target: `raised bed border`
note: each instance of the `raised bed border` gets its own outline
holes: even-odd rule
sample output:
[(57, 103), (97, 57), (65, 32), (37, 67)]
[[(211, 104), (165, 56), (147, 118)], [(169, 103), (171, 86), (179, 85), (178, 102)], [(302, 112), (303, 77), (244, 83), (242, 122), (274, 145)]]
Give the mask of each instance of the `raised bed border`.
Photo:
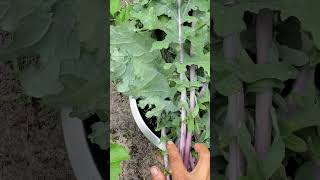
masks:
[(140, 130), (144, 135), (151, 143), (157, 147), (162, 150), (165, 150), (165, 143), (161, 142), (159, 137), (153, 133), (150, 129), (146, 124), (142, 117), (141, 116), (140, 112), (137, 105), (136, 99), (130, 96), (129, 99), (130, 106), (131, 112), (136, 123)]
[(78, 118), (74, 117), (69, 117), (69, 113), (71, 112), (71, 108), (63, 108), (61, 111), (61, 116), (62, 126), (65, 143), (67, 149), (68, 155), (70, 161), (75, 175), (78, 180), (103, 180), (103, 179), (97, 167), (93, 158), (89, 147), (85, 130), (82, 120)]

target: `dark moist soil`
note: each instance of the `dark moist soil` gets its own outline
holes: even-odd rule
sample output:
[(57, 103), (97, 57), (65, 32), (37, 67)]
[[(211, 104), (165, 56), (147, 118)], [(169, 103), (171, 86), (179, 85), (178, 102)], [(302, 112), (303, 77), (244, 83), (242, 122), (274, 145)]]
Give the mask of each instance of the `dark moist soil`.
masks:
[(123, 96), (116, 92), (115, 88), (111, 86), (110, 90), (111, 94), (110, 100), (111, 104), (110, 108), (111, 112), (110, 120), (111, 138), (113, 142), (122, 144), (129, 150), (130, 160), (126, 161), (122, 164), (123, 171), (120, 177), (120, 180), (151, 180), (150, 170), (149, 172), (150, 166), (157, 165), (161, 167), (159, 162), (156, 157), (159, 152), (157, 148), (146, 139), (137, 126), (131, 114), (128, 98), (129, 97)]
[[(103, 179), (107, 179), (107, 177), (106, 168), (108, 164), (106, 156), (107, 157), (107, 151), (105, 150), (101, 150), (99, 146), (97, 144), (93, 143), (88, 139), (87, 139), (88, 145), (90, 149), (90, 151), (93, 156), (94, 161)], [(86, 133), (87, 138), (88, 137), (92, 132), (91, 126), (96, 122), (99, 122), (100, 120), (100, 119), (97, 114), (93, 115), (87, 119), (83, 121), (84, 129)]]
[(63, 137), (59, 110), (39, 104), (37, 100), (24, 96), (20, 86), (14, 74), (9, 65), (0, 64), (0, 180), (76, 180), (70, 164), (65, 146)]
[[(148, 118), (144, 115), (147, 113), (148, 109), (148, 107), (144, 108), (146, 109), (141, 109), (139, 106), (138, 109), (140, 113), (141, 116), (146, 124), (153, 133), (159, 137), (161, 137), (161, 133), (160, 131), (156, 131), (157, 125), (156, 119), (154, 118)], [(139, 100), (138, 98), (137, 103), (138, 105)]]

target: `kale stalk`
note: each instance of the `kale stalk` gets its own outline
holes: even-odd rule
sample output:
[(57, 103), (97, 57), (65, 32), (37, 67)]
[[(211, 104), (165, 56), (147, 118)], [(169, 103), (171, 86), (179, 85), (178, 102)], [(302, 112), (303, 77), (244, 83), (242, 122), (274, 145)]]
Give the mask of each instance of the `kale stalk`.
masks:
[[(184, 152), (186, 140), (186, 133), (187, 129), (186, 122), (186, 110), (184, 106), (183, 105), (187, 103), (187, 97), (186, 90), (183, 90), (181, 93), (181, 99), (180, 99), (182, 106), (180, 111), (181, 113), (180, 118), (181, 116), (181, 126), (180, 139), (180, 143), (179, 148), (181, 157), (184, 157)], [(177, 19), (178, 23), (178, 33), (179, 51), (179, 57), (180, 63), (183, 63), (184, 62), (183, 35), (183, 26), (181, 13), (182, 5), (181, 0), (177, 0), (177, 7), (178, 15)], [(180, 80), (183, 81), (184, 81), (185, 77), (185, 75), (186, 74), (182, 73), (180, 75)]]
[[(273, 92), (272, 88), (267, 88), (260, 92), (256, 92), (256, 114), (255, 119), (256, 117), (255, 140), (255, 146), (257, 154), (259, 159), (263, 159), (267, 154), (269, 150), (271, 142), (271, 135), (272, 129), (271, 116), (270, 112), (272, 105), (272, 96)], [(272, 46), (273, 32), (273, 12), (268, 9), (261, 9), (257, 16), (256, 31), (257, 58), (257, 64), (264, 64), (269, 63), (270, 57), (270, 50)]]
[[(191, 152), (190, 154), (191, 149), (192, 133), (192, 132), (188, 127), (188, 131), (187, 133), (185, 150), (184, 155), (184, 163), (186, 168), (189, 168), (189, 164), (190, 165), (191, 170), (194, 165), (194, 163), (192, 160), (193, 158)], [(196, 91), (194, 87), (192, 87), (190, 91), (189, 107), (191, 112), (194, 110), (196, 101)], [(190, 82), (193, 82), (197, 80), (196, 69), (197, 68), (196, 65), (191, 65), (190, 68)], [(190, 50), (190, 55), (192, 58), (193, 52), (193, 48), (191, 43)], [(192, 23), (192, 27), (195, 27), (195, 23)]]
[[(229, 130), (235, 135), (237, 131), (244, 122), (245, 115), (244, 92), (242, 86), (240, 91), (229, 96), (228, 99), (228, 108), (226, 120), (225, 124), (225, 128)], [(243, 173), (244, 169), (244, 158), (239, 145), (237, 139), (234, 139), (229, 146), (229, 151), (228, 170), (227, 175), (229, 180), (238, 180)], [(240, 48), (241, 48), (239, 35), (236, 33), (228, 36), (224, 38), (223, 47), (224, 45), (224, 55), (227, 61), (231, 63), (235, 63), (240, 53)]]

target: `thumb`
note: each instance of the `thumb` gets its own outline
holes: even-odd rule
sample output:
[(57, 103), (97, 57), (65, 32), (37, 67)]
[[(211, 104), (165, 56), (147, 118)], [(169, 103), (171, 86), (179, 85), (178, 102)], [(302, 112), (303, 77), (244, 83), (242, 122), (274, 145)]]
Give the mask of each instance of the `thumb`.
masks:
[(153, 166), (152, 168), (151, 166), (150, 172), (151, 170), (152, 180), (166, 180), (165, 176), (163, 174), (159, 168), (155, 166)]

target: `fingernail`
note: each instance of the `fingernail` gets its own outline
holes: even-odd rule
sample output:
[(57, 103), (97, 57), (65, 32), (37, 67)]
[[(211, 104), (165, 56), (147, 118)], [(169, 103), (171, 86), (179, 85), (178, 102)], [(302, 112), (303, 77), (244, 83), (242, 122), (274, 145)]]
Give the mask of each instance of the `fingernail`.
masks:
[(171, 141), (168, 141), (167, 144), (170, 145), (175, 144)]
[(151, 173), (154, 177), (155, 176), (158, 174), (158, 169), (156, 167), (152, 167), (151, 169)]

